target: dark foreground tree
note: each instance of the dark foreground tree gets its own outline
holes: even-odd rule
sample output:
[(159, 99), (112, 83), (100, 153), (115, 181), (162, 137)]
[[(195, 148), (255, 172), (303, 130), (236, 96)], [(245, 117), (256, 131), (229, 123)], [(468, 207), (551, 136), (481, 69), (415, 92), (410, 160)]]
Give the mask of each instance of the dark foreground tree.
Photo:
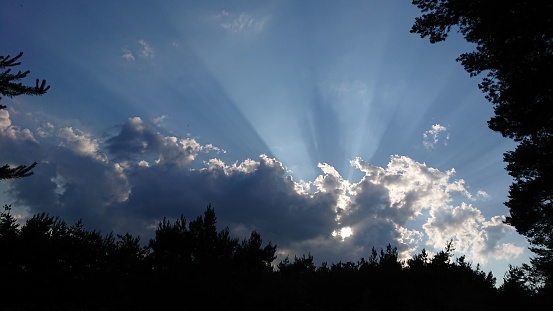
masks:
[[(0, 55), (0, 95), (0, 101), (4, 95), (10, 98), (21, 95), (42, 95), (46, 93), (50, 87), (46, 85), (46, 81), (43, 79), (41, 83), (37, 78), (34, 86), (25, 85), (20, 81), (26, 77), (30, 72), (29, 70), (12, 73), (12, 67), (20, 66), (19, 60), (23, 54), (21, 51), (17, 56), (13, 57)], [(32, 174), (31, 170), (38, 164), (36, 162), (28, 166), (26, 165), (20, 165), (15, 167), (11, 167), (7, 164), (0, 167), (0, 181), (2, 180), (26, 177)], [(6, 106), (0, 104), (0, 110), (6, 108)]]
[(508, 164), (506, 170), (515, 179), (509, 190), (509, 199), (506, 205), (511, 212), (506, 222), (528, 238), (536, 255), (532, 267), (550, 287), (553, 281), (552, 270), (553, 262), (553, 75), (553, 1), (547, 0), (413, 0), (413, 4), (424, 14), (416, 19), (411, 31), (429, 39), (432, 44), (445, 40), (452, 28), (456, 28), (467, 41), (476, 44), (476, 50), (462, 54), (457, 59), (471, 76), (486, 74), (479, 86), (493, 106), (495, 114), (488, 122), (489, 128), (518, 142), (517, 149), (504, 153), (504, 161)]

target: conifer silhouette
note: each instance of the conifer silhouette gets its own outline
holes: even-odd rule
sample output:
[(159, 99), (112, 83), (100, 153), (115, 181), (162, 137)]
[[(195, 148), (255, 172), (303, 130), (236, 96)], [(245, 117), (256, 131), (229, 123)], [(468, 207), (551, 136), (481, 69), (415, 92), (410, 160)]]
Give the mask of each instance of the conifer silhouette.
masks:
[[(23, 53), (21, 52), (13, 58), (9, 55), (5, 56), (0, 55), (0, 94), (11, 98), (21, 95), (43, 95), (49, 90), (50, 86), (46, 84), (45, 79), (41, 82), (37, 79), (34, 87), (25, 85), (20, 81), (26, 77), (30, 72), (29, 70), (12, 73), (11, 67), (15, 67), (21, 64), (18, 60), (22, 57)], [(12, 179), (26, 177), (32, 175), (32, 169), (38, 164), (35, 162), (29, 166), (25, 165), (21, 165), (13, 167), (7, 164), (0, 167), (0, 180)], [(0, 104), (0, 110), (8, 107)], [(1, 95), (0, 100), (2, 99)]]

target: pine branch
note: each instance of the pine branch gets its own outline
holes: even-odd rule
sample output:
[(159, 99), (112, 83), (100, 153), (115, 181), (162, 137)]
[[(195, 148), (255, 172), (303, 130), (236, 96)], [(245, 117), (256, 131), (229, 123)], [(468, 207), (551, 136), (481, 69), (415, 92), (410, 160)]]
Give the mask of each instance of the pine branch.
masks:
[(28, 166), (22, 165), (15, 167), (11, 167), (7, 164), (1, 167), (0, 168), (0, 180), (13, 179), (25, 177), (27, 177), (33, 174), (32, 170), (37, 164), (35, 161), (32, 165)]
[[(10, 97), (10, 98), (21, 95), (43, 95), (49, 90), (50, 86), (46, 84), (46, 80), (42, 80), (36, 79), (35, 86), (30, 86), (24, 85), (19, 81), (26, 77), (31, 72), (28, 70), (23, 72), (19, 71), (17, 73), (13, 74), (10, 67), (19, 66), (21, 63), (17, 61), (23, 54), (21, 51), (17, 56), (13, 57), (8, 56), (0, 56), (0, 70), (4, 70), (0, 74), (0, 94)], [(0, 110), (6, 107), (0, 105)]]
[(17, 56), (10, 58), (10, 56), (8, 55), (4, 57), (5, 56), (0, 56), (0, 68), (17, 66), (21, 64), (20, 62), (16, 62), (23, 54), (23, 52), (20, 52)]

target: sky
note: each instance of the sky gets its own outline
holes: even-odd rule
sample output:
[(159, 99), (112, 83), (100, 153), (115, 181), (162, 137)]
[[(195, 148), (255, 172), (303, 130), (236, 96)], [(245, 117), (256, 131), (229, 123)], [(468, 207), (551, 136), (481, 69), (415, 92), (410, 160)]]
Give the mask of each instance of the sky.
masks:
[(0, 55), (24, 54), (18, 69), (32, 71), (24, 82), (33, 85), (36, 78), (46, 79), (51, 88), (45, 96), (1, 98), (7, 109), (0, 111), (0, 164), (38, 164), (32, 177), (4, 182), (0, 185), (0, 204), (12, 204), (12, 211), (22, 221), (42, 211), (61, 218), (71, 224), (82, 218), (86, 229), (137, 235), (147, 244), (160, 220), (184, 216), (190, 221), (203, 214), (209, 203), (215, 210), (219, 230), (228, 227), (233, 237), (246, 238), (254, 230), (260, 233), (264, 243), (277, 244), (277, 259), (311, 254), (317, 264), (356, 261), (370, 256), (370, 250), (395, 246), (403, 260), (425, 249), (436, 254), (452, 239), (456, 255), (462, 255), (501, 281), (509, 264), (529, 263), (530, 254), (525, 238), (503, 223), (511, 178), (504, 169), (503, 153), (514, 149), (515, 143), (486, 127), (494, 109), (478, 88), (480, 77), (470, 77), (455, 58), (475, 48), (454, 32), (447, 41), (435, 45), (408, 31), (420, 12), (408, 1), (393, 0), (303, 1), (14, 1), (4, 3), (0, 12)]

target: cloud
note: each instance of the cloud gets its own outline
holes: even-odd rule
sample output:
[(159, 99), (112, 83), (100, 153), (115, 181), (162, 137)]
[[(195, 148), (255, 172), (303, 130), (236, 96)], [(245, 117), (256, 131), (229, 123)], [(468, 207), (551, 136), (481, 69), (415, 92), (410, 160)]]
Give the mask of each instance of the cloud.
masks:
[(481, 200), (485, 201), (489, 199), (490, 197), (490, 195), (486, 192), (482, 190), (478, 190), (477, 193), (476, 197)]
[(0, 112), (0, 130), (5, 138), (16, 140), (23, 140), (36, 141), (33, 135), (29, 129), (22, 129), (17, 126), (13, 126), (10, 119), (10, 115), (8, 111), (3, 108)]
[(477, 261), (485, 263), (488, 258), (492, 257), (505, 260), (521, 255), (524, 251), (524, 247), (517, 246), (511, 243), (499, 243), (502, 237), (503, 237), (514, 229), (504, 223), (505, 219), (503, 216), (494, 216), (488, 221), (483, 222), (479, 234), (480, 242), (478, 246), (476, 258)]
[(432, 125), (431, 129), (423, 133), (423, 145), (424, 145), (426, 149), (434, 149), (440, 140), (443, 138), (443, 144), (447, 146), (447, 140), (449, 140), (450, 136), (448, 133), (445, 137), (445, 138), (439, 133), (443, 132), (447, 132), (447, 128), (439, 124), (435, 124), (433, 125)]
[(0, 109), (0, 130), (3, 131), (4, 131), (11, 126), (11, 122), (9, 112), (6, 110), (2, 109), (1, 111)]
[(60, 145), (70, 149), (77, 153), (84, 155), (90, 156), (99, 160), (107, 161), (106, 156), (99, 152), (99, 143), (97, 139), (92, 139), (89, 134), (83, 132), (78, 130), (74, 131), (72, 127), (61, 128), (58, 132), (58, 136), (61, 138)]
[(153, 49), (148, 42), (147, 43), (144, 39), (140, 39), (138, 42), (140, 46), (139, 55), (145, 58), (153, 58), (155, 55), (155, 53)]
[(135, 58), (133, 54), (129, 49), (129, 48), (125, 46), (125, 47), (122, 48), (122, 53), (121, 57), (126, 61), (135, 61)]
[(43, 138), (50, 137), (52, 136), (55, 128), (52, 122), (47, 122), (41, 126), (37, 128), (37, 134), (41, 137)]
[(224, 11), (218, 16), (227, 20), (219, 25), (231, 33), (247, 33), (245, 32), (257, 33), (261, 32), (264, 28), (266, 23), (266, 18), (255, 18), (245, 13), (240, 13), (237, 17), (233, 17), (229, 12)]
[(163, 125), (163, 124), (167, 118), (167, 115), (162, 115), (158, 117), (157, 117), (152, 120), (154, 124), (158, 125), (159, 126)]
[(369, 87), (364, 82), (357, 80), (353, 81), (345, 81), (340, 83), (336, 86), (334, 88), (335, 91), (339, 93), (343, 93), (350, 94), (352, 93), (360, 97), (364, 97), (369, 91)]
[(32, 132), (27, 128), (23, 128), (13, 125), (8, 110), (2, 109), (0, 113), (0, 166), (7, 164), (14, 166), (23, 165), (30, 165), (36, 160), (31, 157), (36, 156), (39, 151), (39, 143), (35, 138)]
[(456, 170), (441, 171), (404, 156), (392, 156), (386, 167), (372, 165), (357, 157), (350, 164), (363, 174), (359, 180), (347, 180), (333, 166), (326, 163), (319, 163), (320, 174), (311, 181), (295, 182), (279, 159), (262, 154), (257, 158), (228, 163), (217, 157), (223, 150), (190, 137), (182, 138), (161, 132), (161, 128), (138, 117), (131, 117), (106, 139), (95, 138), (93, 134), (71, 127), (58, 128), (49, 121), (37, 127), (37, 138), (29, 146), (29, 140), (5, 130), (13, 127), (8, 114), (0, 113), (0, 137), (3, 147), (0, 153), (0, 163), (16, 159), (9, 151), (18, 151), (17, 161), (40, 161), (32, 177), (8, 183), (8, 194), (14, 205), (28, 209), (29, 213), (47, 212), (72, 222), (82, 218), (87, 226), (103, 231), (128, 232), (140, 235), (146, 240), (151, 237), (156, 224), (164, 217), (174, 218), (180, 216), (195, 217), (201, 214), (209, 202), (215, 207), (219, 227), (229, 227), (231, 233), (241, 238), (256, 230), (261, 233), (264, 240), (276, 243), (280, 256), (311, 254), (318, 260), (330, 262), (355, 261), (370, 255), (371, 248), (383, 248), (389, 243), (397, 246), (401, 257), (405, 259), (423, 247), (429, 250), (441, 250), (449, 240), (453, 239), (457, 248), (473, 260), (484, 262), (491, 258), (505, 260), (520, 255), (523, 248), (503, 241), (513, 230), (501, 222), (503, 215), (486, 219), (476, 207), (468, 203), (473, 197), (461, 180), (452, 179)]
[(197, 158), (199, 153), (212, 151), (219, 152), (226, 152), (210, 144), (204, 145), (200, 145), (196, 140), (189, 138), (180, 139), (174, 136), (166, 136), (154, 130), (154, 127), (146, 123), (139, 117), (128, 118), (126, 123), (122, 126), (121, 132), (117, 135), (110, 138), (106, 141), (107, 150), (118, 160), (148, 161), (153, 159), (158, 165), (175, 165), (179, 167), (185, 167)]
[(155, 54), (154, 50), (148, 42), (143, 39), (137, 40), (138, 46), (134, 53), (133, 52), (128, 46), (124, 46), (121, 50), (122, 50), (121, 58), (126, 61), (129, 62), (133, 62), (136, 60), (135, 55), (137, 55), (143, 58), (147, 58), (148, 59), (154, 58)]
[(463, 203), (460, 206), (445, 206), (439, 209), (435, 209), (431, 211), (431, 217), (423, 227), (429, 237), (428, 244), (435, 247), (442, 245), (449, 240), (454, 240), (456, 249), (462, 253), (468, 254), (468, 258), (480, 263), (485, 264), (490, 258), (501, 259), (513, 258), (522, 254), (525, 248), (508, 243), (502, 243), (498, 242), (510, 232), (514, 229), (503, 223), (504, 216), (495, 216), (489, 221), (485, 220), (480, 211), (469, 204)]

